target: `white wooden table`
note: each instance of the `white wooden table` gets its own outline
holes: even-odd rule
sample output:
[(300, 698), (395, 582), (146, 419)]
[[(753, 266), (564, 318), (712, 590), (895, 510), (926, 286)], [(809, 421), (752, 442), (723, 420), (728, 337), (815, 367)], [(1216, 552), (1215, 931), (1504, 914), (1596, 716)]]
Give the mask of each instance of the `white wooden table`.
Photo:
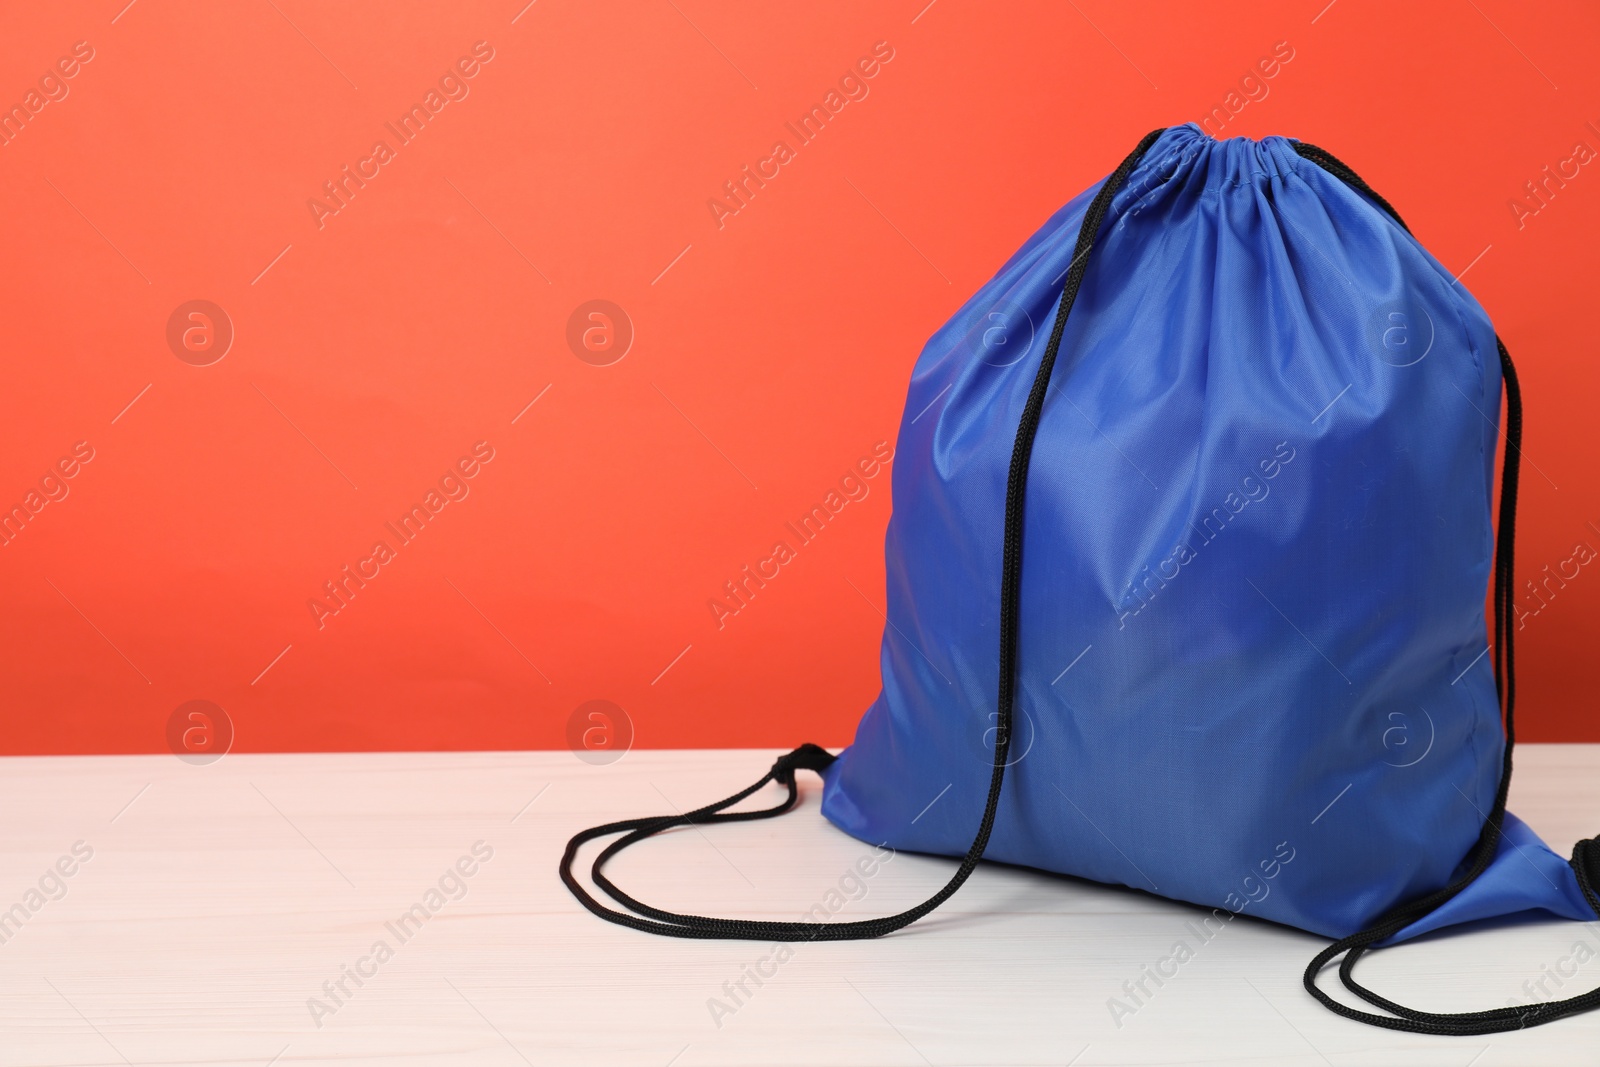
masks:
[[(1301, 969), (1319, 939), (1248, 919), (1230, 924), (1133, 1016), (1114, 1023), (1107, 1001), (1146, 964), (1166, 954), (1195, 911), (1151, 897), (1021, 870), (985, 866), (941, 912), (880, 942), (808, 943), (737, 1001), (728, 992), (771, 946), (658, 939), (604, 923), (582, 911), (558, 882), (554, 865), (570, 832), (599, 821), (697, 806), (755, 780), (772, 752), (631, 752), (612, 766), (592, 767), (565, 751), (534, 753), (231, 756), (199, 768), (169, 756), (0, 759), (0, 907), (41, 905), (0, 930), (0, 1065), (124, 1064), (697, 1065), (1320, 1064), (1554, 1065), (1600, 1061), (1600, 1014), (1485, 1039), (1426, 1039), (1371, 1029), (1329, 1015), (1299, 988)], [(671, 833), (616, 860), (613, 877), (665, 908), (796, 919), (870, 851), (819, 817), (816, 779), (804, 774), (805, 806), (783, 820)], [(1600, 924), (1547, 923), (1435, 940), (1371, 958), (1362, 971), (1376, 987), (1446, 1011), (1501, 1005), (1581, 939), (1600, 949)], [(1512, 807), (1560, 850), (1600, 829), (1600, 745), (1520, 747)], [(949, 876), (952, 862), (903, 854), (881, 868), (839, 918), (889, 913), (920, 899)], [(1600, 959), (1592, 959), (1566, 989), (1600, 985)], [(415, 903), (439, 907), (403, 928), (392, 925)]]

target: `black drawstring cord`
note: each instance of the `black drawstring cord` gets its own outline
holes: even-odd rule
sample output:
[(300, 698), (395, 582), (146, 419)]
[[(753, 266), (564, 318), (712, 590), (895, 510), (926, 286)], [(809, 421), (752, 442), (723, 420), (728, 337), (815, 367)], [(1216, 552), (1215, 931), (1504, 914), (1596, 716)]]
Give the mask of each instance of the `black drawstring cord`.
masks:
[[(1503, 459), (1492, 598), (1495, 682), (1503, 713), (1505, 736), (1503, 763), (1495, 801), (1472, 852), (1467, 872), (1445, 887), (1392, 909), (1366, 929), (1331, 943), (1310, 962), (1303, 977), (1306, 989), (1329, 1009), (1345, 1017), (1384, 1028), (1425, 1034), (1467, 1036), (1526, 1028), (1600, 1007), (1600, 989), (1559, 1001), (1462, 1013), (1433, 1013), (1405, 1007), (1362, 986), (1353, 976), (1355, 964), (1367, 951), (1456, 896), (1489, 867), (1501, 836), (1512, 771), (1515, 740), (1514, 609), (1514, 539), (1523, 418), (1520, 388), (1512, 360), (1504, 343), (1495, 337), (1506, 395), (1505, 418), (1506, 445)], [(1319, 147), (1297, 142), (1296, 153), (1334, 175), (1375, 202), (1403, 228), (1410, 231), (1393, 207), (1345, 164)], [(1600, 840), (1579, 841), (1570, 861), (1591, 906), (1600, 914), (1596, 885), (1600, 882)], [(1343, 985), (1366, 1001), (1393, 1014), (1388, 1017), (1352, 1008), (1332, 998), (1316, 984), (1322, 968), (1343, 953), (1339, 974)]]
[[(1008, 476), (1004, 524), (1001, 599), (998, 715), (993, 768), (985, 809), (973, 841), (955, 874), (941, 889), (921, 903), (894, 916), (840, 923), (738, 920), (673, 913), (645, 905), (619, 889), (602, 873), (603, 864), (621, 849), (673, 826), (776, 817), (790, 810), (798, 800), (794, 769), (823, 770), (836, 758), (814, 745), (807, 744), (780, 758), (771, 771), (753, 785), (721, 801), (682, 815), (653, 817), (616, 822), (584, 830), (569, 841), (560, 864), (561, 879), (584, 906), (595, 915), (617, 924), (666, 936), (787, 941), (877, 938), (909, 925), (937, 908), (963, 885), (980, 862), (994, 827), (1007, 763), (1015, 701), (1024, 499), (1030, 458), (1050, 380), (1069, 315), (1087, 271), (1089, 256), (1117, 191), (1164, 130), (1150, 132), (1105, 181), (1086, 212), (1066, 275), (1053, 329), (1019, 422)], [(602, 850), (591, 867), (594, 883), (633, 914), (606, 907), (578, 883), (571, 871), (578, 849), (592, 839), (626, 831), (625, 835)], [(724, 813), (724, 809), (749, 797), (773, 780), (788, 788), (787, 798), (773, 807), (750, 812)]]

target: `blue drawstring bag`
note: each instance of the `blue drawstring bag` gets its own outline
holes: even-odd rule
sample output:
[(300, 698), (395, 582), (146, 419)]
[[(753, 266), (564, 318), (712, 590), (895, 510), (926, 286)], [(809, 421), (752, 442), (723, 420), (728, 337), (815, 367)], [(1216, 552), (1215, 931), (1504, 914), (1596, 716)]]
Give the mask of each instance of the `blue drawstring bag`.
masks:
[[(1250, 914), (1335, 938), (1306, 968), (1305, 987), (1332, 1011), (1375, 1025), (1423, 1033), (1476, 1034), (1521, 1028), (1600, 1006), (1600, 990), (1564, 1000), (1450, 1015), (1409, 1009), (1360, 985), (1351, 970), (1363, 952), (1458, 923), (1536, 910), (1579, 921), (1600, 917), (1600, 838), (1581, 842), (1565, 861), (1505, 809), (1514, 736), (1512, 557), (1521, 414), (1514, 368), (1482, 308), (1355, 173), (1323, 150), (1285, 138), (1213, 140), (1193, 124), (1150, 134), (1108, 178), (1065, 205), (928, 343), (914, 369), (894, 461), (881, 692), (841, 755), (805, 744), (748, 789), (691, 813), (595, 826), (571, 839), (561, 865), (562, 880), (595, 915), (642, 930), (679, 937), (826, 940), (881, 936), (917, 920), (953, 894), (983, 857), (1147, 891), (1233, 915)], [(621, 891), (601, 868), (620, 848), (672, 826), (772, 817), (794, 806), (798, 768), (823, 774), (823, 814), (851, 836), (897, 849), (964, 857), (953, 879), (929, 900), (897, 916), (836, 924), (716, 919), (655, 910)], [(581, 844), (622, 832), (594, 861), (594, 882), (629, 911), (604, 907), (571, 874)], [(1348, 1008), (1317, 986), (1319, 972), (1341, 954), (1343, 984), (1385, 1014)], [(1507, 404), (1498, 529), (1491, 516), (1502, 387)], [(767, 810), (726, 811), (774, 781), (788, 797)], [(1486, 641), (1485, 590), (1492, 587), (1493, 631)]]

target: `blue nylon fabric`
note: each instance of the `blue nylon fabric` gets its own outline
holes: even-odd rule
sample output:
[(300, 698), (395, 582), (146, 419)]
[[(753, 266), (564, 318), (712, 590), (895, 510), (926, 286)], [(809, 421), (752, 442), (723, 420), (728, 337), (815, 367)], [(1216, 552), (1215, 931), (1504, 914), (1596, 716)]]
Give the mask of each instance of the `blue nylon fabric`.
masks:
[[(989, 858), (1119, 884), (1339, 937), (1354, 932), (1393, 905), (1445, 884), (1472, 847), (1495, 797), (1504, 744), (1483, 615), (1493, 555), (1491, 510), (1501, 378), (1491, 322), (1469, 292), (1381, 210), (1278, 138), (1215, 141), (1193, 125), (1167, 130), (1115, 196), (1065, 332), (1032, 454), (1025, 513), (1016, 728)], [(1078, 231), (1097, 184), (1060, 209), (927, 344), (913, 371), (893, 467), (894, 511), (886, 537), (888, 622), (881, 649), (882, 692), (825, 778), (824, 814), (844, 831), (876, 845), (954, 856), (970, 847), (987, 795), (994, 740), (1004, 493), (1016, 429), (1054, 318)], [(1570, 868), (1509, 816), (1507, 839), (1489, 870), (1446, 907), (1400, 934), (1532, 908), (1592, 920)]]

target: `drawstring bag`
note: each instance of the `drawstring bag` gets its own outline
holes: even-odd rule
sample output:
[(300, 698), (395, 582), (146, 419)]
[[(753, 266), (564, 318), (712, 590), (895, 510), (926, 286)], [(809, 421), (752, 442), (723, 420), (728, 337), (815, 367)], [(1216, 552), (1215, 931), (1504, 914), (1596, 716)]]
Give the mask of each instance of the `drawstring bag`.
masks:
[[(1150, 133), (1108, 178), (1062, 207), (928, 343), (913, 371), (893, 469), (881, 690), (842, 754), (804, 744), (747, 789), (690, 813), (609, 823), (574, 836), (560, 864), (562, 880), (592, 913), (639, 930), (679, 937), (805, 941), (878, 937), (917, 921), (955, 893), (984, 856), (1272, 920), (1336, 939), (1306, 967), (1305, 988), (1333, 1012), (1384, 1028), (1435, 1034), (1480, 1034), (1537, 1025), (1600, 1005), (1600, 990), (1557, 1001), (1449, 1015), (1407, 1008), (1358, 983), (1352, 969), (1364, 952), (1455, 924), (1532, 910), (1589, 922), (1600, 916), (1600, 838), (1581, 842), (1564, 861), (1506, 809), (1514, 736), (1512, 565), (1521, 415), (1513, 363), (1478, 302), (1415, 240), (1389, 204), (1327, 151), (1285, 138), (1213, 140), (1193, 124)], [(769, 818), (794, 807), (800, 768), (823, 775), (823, 814), (849, 835), (894, 849), (963, 857), (951, 881), (924, 902), (893, 917), (832, 923), (730, 920), (666, 912), (640, 902), (606, 878), (602, 865), (622, 848), (670, 827)], [(616, 833), (592, 864), (593, 882), (627, 911), (601, 905), (571, 874), (583, 843)], [(1318, 987), (1319, 972), (1340, 955), (1343, 985), (1383, 1013), (1349, 1008)], [(788, 796), (771, 809), (726, 811), (772, 781)], [(1506, 439), (1496, 532), (1493, 471), (1503, 387)], [(1485, 588), (1492, 585), (1493, 629), (1486, 642)]]

